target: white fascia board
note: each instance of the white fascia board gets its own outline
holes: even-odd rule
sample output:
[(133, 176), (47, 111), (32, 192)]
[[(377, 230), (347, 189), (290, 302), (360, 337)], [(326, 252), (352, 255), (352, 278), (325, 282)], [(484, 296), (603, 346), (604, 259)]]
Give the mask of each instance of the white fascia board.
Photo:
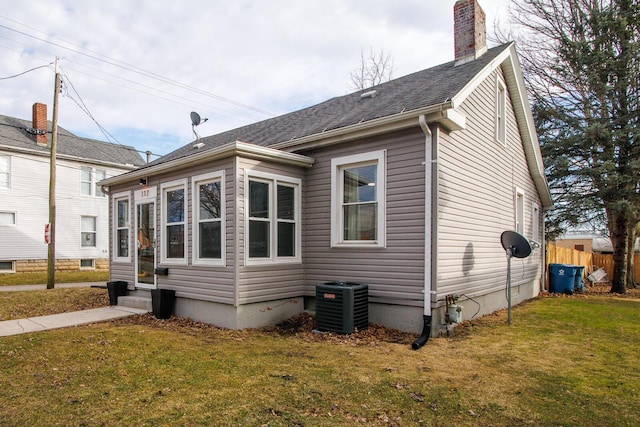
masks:
[(311, 167), (315, 161), (312, 157), (286, 152), (239, 141), (169, 161), (153, 166), (143, 168), (121, 175), (103, 180), (99, 184), (107, 186), (126, 182), (150, 176), (204, 162), (235, 156), (240, 156), (255, 159), (273, 161), (279, 163), (294, 165), (302, 167)]

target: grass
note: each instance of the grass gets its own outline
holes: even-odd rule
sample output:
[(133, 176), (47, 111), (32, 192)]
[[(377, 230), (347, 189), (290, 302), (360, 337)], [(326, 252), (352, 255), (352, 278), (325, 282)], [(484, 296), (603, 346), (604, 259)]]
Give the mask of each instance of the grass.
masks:
[(109, 302), (107, 291), (103, 289), (88, 288), (62, 288), (49, 290), (35, 291), (7, 292), (0, 292), (0, 321), (20, 319), (28, 317), (41, 316), (100, 307), (108, 306)]
[[(403, 344), (370, 339), (358, 334), (350, 336), (320, 335), (304, 330), (287, 334), (280, 331), (231, 331), (176, 318), (164, 321), (145, 315), (114, 322), (1, 338), (0, 343), (0, 402), (0, 425), (91, 425), (188, 426), (209, 425), (292, 426), (375, 425), (537, 426), (544, 425), (583, 426), (640, 426), (640, 371), (640, 300), (605, 297), (540, 298), (514, 308), (512, 325), (507, 326), (505, 312), (468, 322), (455, 329), (451, 338), (433, 338), (419, 351), (411, 350), (405, 337)], [(29, 292), (33, 300), (69, 299), (66, 288)], [(0, 300), (0, 313), (13, 302), (10, 298)]]
[[(106, 282), (109, 278), (109, 271), (61, 271), (55, 273), (55, 283), (95, 282)], [(37, 273), (1, 274), (0, 275), (0, 286), (5, 285), (45, 284), (47, 283), (47, 272), (39, 272)]]

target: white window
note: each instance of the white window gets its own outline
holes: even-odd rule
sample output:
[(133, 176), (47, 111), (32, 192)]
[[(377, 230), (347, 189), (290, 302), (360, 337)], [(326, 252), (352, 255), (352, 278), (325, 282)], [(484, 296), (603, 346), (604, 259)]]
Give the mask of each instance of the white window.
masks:
[(496, 112), (495, 135), (496, 140), (506, 146), (506, 89), (504, 83), (497, 77), (496, 84)]
[(106, 174), (104, 170), (96, 169), (90, 167), (83, 166), (81, 169), (80, 182), (80, 186), (81, 194), (90, 196), (103, 197), (104, 195), (98, 183), (101, 180), (105, 179)]
[(80, 260), (80, 264), (79, 266), (81, 270), (94, 270), (95, 268), (95, 260), (93, 259), (82, 259)]
[(516, 188), (515, 193), (515, 231), (520, 234), (524, 236), (524, 191), (520, 189)]
[(0, 212), (0, 226), (5, 225), (15, 225), (16, 223), (16, 213), (14, 212)]
[(293, 178), (255, 172), (247, 172), (245, 187), (245, 228), (246, 232), (245, 245), (245, 257), (247, 265), (266, 263), (285, 263), (300, 262), (301, 233), (300, 226), (300, 215), (301, 207), (300, 194), (301, 180)]
[(4, 261), (0, 261), (0, 274), (7, 273), (15, 273), (15, 261), (6, 261), (2, 260)]
[(96, 247), (96, 217), (90, 216), (81, 216), (81, 247)]
[(193, 177), (192, 184), (193, 205), (192, 210), (193, 222), (192, 226), (193, 244), (193, 263), (196, 264), (225, 266), (225, 218), (224, 175), (223, 171)]
[(386, 241), (385, 218), (386, 205), (385, 150), (332, 159), (331, 184), (332, 191), (331, 206), (331, 246), (370, 247), (385, 247)]
[(10, 173), (10, 156), (0, 155), (0, 189), (4, 188), (9, 189), (11, 184), (10, 179), (11, 174)]
[(114, 215), (113, 219), (114, 229), (114, 247), (113, 251), (116, 260), (125, 261), (130, 261), (130, 217), (131, 213), (129, 193), (124, 193), (114, 194)]
[(534, 202), (532, 205), (532, 233), (531, 237), (534, 241), (539, 243), (541, 241), (540, 230), (540, 206)]
[(162, 194), (162, 226), (163, 234), (162, 239), (163, 243), (161, 252), (163, 262), (178, 264), (186, 264), (187, 260), (186, 247), (187, 236), (186, 187), (186, 180), (178, 180), (161, 184)]

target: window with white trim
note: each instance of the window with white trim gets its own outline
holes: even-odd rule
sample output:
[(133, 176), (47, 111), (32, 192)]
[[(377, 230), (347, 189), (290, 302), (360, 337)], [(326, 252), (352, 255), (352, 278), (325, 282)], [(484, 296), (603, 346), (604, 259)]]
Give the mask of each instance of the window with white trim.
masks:
[(114, 229), (114, 247), (113, 252), (115, 255), (115, 260), (126, 261), (130, 261), (130, 235), (131, 213), (129, 192), (114, 194), (114, 200), (113, 204), (114, 208), (114, 215), (113, 219)]
[(90, 216), (81, 216), (81, 247), (96, 247), (96, 217)]
[(540, 243), (541, 239), (540, 232), (540, 206), (536, 203), (532, 203), (532, 210), (531, 214), (532, 220), (532, 233), (531, 238), (536, 242)]
[(79, 263), (79, 268), (82, 270), (95, 270), (95, 259), (81, 259)]
[(0, 189), (6, 189), (10, 188), (11, 181), (10, 178), (11, 174), (10, 173), (11, 168), (10, 167), (10, 157), (5, 155), (0, 155)]
[(16, 214), (15, 212), (11, 212), (3, 211), (5, 212), (0, 212), (0, 226), (5, 225), (16, 225)]
[(224, 172), (219, 172), (195, 176), (192, 179), (193, 206), (192, 210), (193, 222), (193, 264), (225, 266), (225, 212), (224, 183)]
[(524, 236), (524, 191), (520, 189), (516, 188), (515, 193), (515, 231), (520, 234)]
[(15, 261), (6, 261), (2, 260), (4, 261), (0, 261), (0, 274), (6, 273), (5, 274), (11, 273), (15, 273), (16, 272), (15, 267)]
[(498, 77), (496, 80), (496, 109), (495, 136), (496, 140), (506, 146), (506, 88), (503, 82)]
[(247, 265), (265, 263), (273, 263), (300, 262), (301, 233), (300, 228), (300, 213), (301, 209), (300, 194), (301, 180), (294, 178), (256, 172), (247, 172), (245, 191), (245, 205), (246, 209), (245, 222), (246, 235), (245, 256)]
[(162, 194), (162, 227), (163, 233), (162, 262), (172, 263), (186, 264), (187, 260), (186, 245), (187, 238), (186, 185), (186, 180), (179, 180), (161, 184)]
[(332, 191), (331, 239), (332, 246), (370, 247), (385, 247), (386, 241), (385, 219), (386, 203), (386, 169), (385, 150), (371, 152), (332, 159), (331, 184)]
[(101, 188), (97, 183), (106, 178), (106, 171), (100, 169), (96, 169), (86, 166), (81, 167), (80, 180), (80, 191), (82, 195), (92, 196), (99, 197), (104, 197), (104, 193), (102, 192)]

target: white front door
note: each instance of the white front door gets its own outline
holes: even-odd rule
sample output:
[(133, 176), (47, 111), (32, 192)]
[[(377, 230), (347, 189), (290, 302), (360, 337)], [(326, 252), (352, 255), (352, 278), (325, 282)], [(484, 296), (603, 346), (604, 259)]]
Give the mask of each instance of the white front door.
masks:
[(156, 289), (156, 278), (155, 274), (156, 258), (155, 219), (155, 201), (136, 201), (136, 227), (137, 233), (136, 256), (136, 287), (151, 289)]

